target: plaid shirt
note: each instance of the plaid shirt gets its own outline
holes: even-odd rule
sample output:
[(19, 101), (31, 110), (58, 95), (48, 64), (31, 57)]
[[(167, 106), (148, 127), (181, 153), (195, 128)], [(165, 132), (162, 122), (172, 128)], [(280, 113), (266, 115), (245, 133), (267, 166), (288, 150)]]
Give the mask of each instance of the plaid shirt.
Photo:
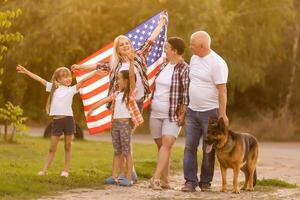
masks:
[[(177, 121), (178, 116), (178, 112), (180, 108), (180, 105), (188, 105), (189, 103), (189, 94), (188, 96), (189, 88), (189, 68), (187, 63), (183, 61), (181, 61), (175, 65), (171, 80), (170, 95), (169, 100), (170, 104), (169, 111), (169, 120), (172, 121)], [(164, 62), (157, 73), (155, 79), (159, 76), (160, 72), (170, 63), (168, 62)], [(152, 99), (153, 98), (155, 90), (155, 87), (152, 95)]]
[[(148, 40), (140, 49), (136, 51), (136, 55), (134, 59), (134, 65), (136, 69), (137, 67), (140, 77), (141, 77), (144, 88), (144, 96), (145, 98), (151, 93), (148, 80), (147, 77), (147, 58), (151, 49), (154, 44), (154, 42), (150, 40)], [(119, 72), (123, 62), (119, 62), (117, 66), (115, 67), (114, 71), (111, 71), (110, 76), (110, 83), (108, 95), (109, 93), (109, 95), (117, 90), (117, 83), (116, 79), (118, 72)], [(104, 62), (98, 62), (97, 65), (97, 69), (102, 69), (107, 71), (111, 68), (110, 63)]]
[[(126, 106), (127, 106), (128, 110), (130, 114), (131, 118), (132, 121), (135, 126), (136, 127), (140, 125), (144, 122), (143, 118), (139, 110), (135, 99), (136, 93), (136, 89), (130, 93), (129, 97), (129, 101)], [(115, 102), (116, 96), (121, 92), (117, 91), (109, 95), (111, 96), (113, 100), (111, 109), (112, 113), (112, 117), (114, 116), (115, 106)]]

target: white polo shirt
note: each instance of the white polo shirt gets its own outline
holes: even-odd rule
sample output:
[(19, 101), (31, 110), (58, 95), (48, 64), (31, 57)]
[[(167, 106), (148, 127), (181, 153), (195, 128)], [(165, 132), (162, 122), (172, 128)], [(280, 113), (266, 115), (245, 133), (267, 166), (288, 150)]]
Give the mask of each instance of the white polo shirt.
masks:
[[(76, 88), (76, 85), (70, 87), (66, 86), (60, 86), (54, 91), (50, 107), (50, 111), (49, 116), (60, 115), (69, 116), (73, 116), (72, 105), (73, 100), (73, 96), (78, 92)], [(46, 91), (49, 92), (50, 92), (52, 87), (52, 83), (48, 82), (46, 84)]]
[(200, 57), (196, 55), (193, 55), (190, 62), (190, 72), (189, 76), (190, 80), (189, 93), (190, 102), (188, 107), (194, 111), (202, 111), (200, 112), (211, 110), (219, 107), (218, 95), (218, 91), (215, 85), (227, 83), (228, 75), (228, 70), (226, 62), (221, 58), (218, 54), (211, 50), (209, 54), (204, 57)]

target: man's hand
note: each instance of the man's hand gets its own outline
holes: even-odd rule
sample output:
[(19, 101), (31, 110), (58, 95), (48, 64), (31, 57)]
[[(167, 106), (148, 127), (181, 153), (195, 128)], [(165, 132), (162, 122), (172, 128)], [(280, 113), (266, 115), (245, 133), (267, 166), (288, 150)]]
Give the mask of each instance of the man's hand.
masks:
[(222, 118), (223, 118), (224, 122), (227, 127), (229, 126), (229, 120), (226, 114), (219, 114), (219, 119)]

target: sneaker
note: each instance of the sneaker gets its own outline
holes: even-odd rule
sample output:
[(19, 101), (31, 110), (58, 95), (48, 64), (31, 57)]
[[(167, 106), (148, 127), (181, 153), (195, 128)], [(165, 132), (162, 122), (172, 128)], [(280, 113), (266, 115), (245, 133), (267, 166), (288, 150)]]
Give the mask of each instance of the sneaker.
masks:
[(120, 181), (119, 185), (122, 186), (132, 186), (131, 180), (130, 182), (127, 178), (124, 178), (124, 179)]
[(195, 187), (191, 184), (189, 183), (185, 183), (184, 187), (181, 188), (181, 191), (184, 192), (195, 192), (196, 191)]
[(45, 171), (41, 171), (36, 174), (39, 176), (46, 176), (47, 174), (47, 172)]
[(199, 186), (202, 192), (211, 191), (212, 189), (211, 188), (211, 184), (207, 183), (199, 183)]
[(105, 180), (105, 184), (109, 184), (112, 185), (117, 184), (117, 181), (115, 180), (116, 179), (111, 176), (106, 179)]
[(154, 190), (162, 190), (161, 184), (159, 179), (157, 179), (151, 178), (150, 181), (150, 185), (148, 186)]
[(131, 177), (131, 178), (133, 182), (133, 184), (136, 184), (137, 182), (138, 176), (137, 178), (137, 173), (134, 171), (133, 170)]
[(61, 173), (61, 177), (68, 177), (69, 175), (70, 174), (66, 171), (62, 171)]
[(168, 181), (161, 180), (161, 185), (162, 189), (172, 189)]

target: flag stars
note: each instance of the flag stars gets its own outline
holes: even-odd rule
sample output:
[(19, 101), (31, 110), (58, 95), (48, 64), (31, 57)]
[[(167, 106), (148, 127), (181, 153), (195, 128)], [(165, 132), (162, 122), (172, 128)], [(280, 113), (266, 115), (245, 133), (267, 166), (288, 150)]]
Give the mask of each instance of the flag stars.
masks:
[(140, 30), (138, 29), (137, 28), (136, 33), (140, 33)]
[(152, 29), (153, 31), (154, 27), (152, 25), (149, 27), (151, 31)]
[(144, 30), (143, 29), (142, 34), (145, 34), (147, 32)]
[(145, 38), (141, 36), (139, 39), (140, 39), (141, 41)]

